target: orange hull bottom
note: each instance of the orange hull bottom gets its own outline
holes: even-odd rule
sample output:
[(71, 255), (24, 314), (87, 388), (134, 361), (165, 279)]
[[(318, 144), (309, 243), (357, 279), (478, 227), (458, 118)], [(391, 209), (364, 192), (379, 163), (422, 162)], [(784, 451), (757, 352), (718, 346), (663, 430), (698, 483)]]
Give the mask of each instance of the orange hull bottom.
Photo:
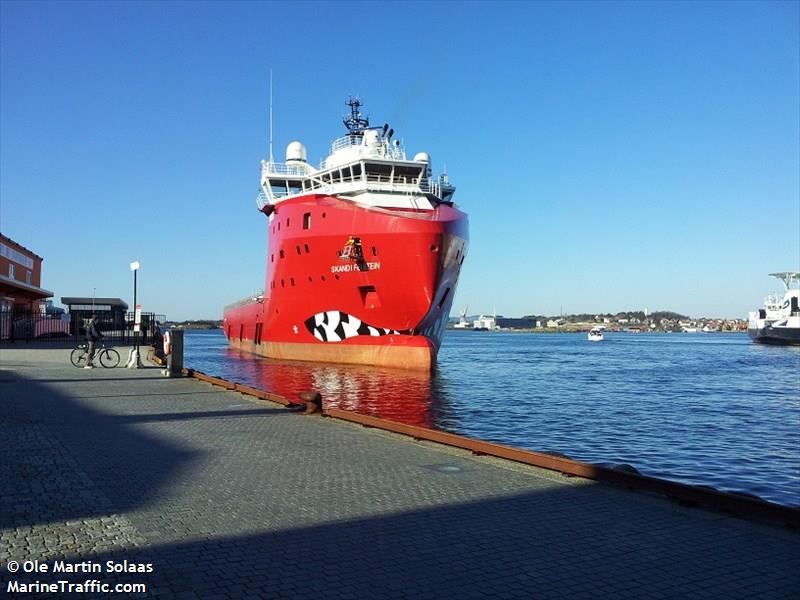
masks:
[(431, 370), (435, 361), (436, 353), (431, 343), (425, 338), (420, 336), (418, 344), (394, 344), (376, 345), (354, 344), (313, 344), (274, 342), (264, 342), (257, 344), (250, 340), (229, 339), (229, 344), (236, 349), (275, 359), (285, 360), (364, 365), (419, 370)]

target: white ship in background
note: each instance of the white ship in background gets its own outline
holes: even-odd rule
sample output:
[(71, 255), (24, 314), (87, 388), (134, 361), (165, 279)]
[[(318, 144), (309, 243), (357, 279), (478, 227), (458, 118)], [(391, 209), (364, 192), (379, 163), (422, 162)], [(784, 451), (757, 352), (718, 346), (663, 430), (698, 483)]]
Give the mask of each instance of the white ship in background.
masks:
[(469, 308), (467, 305), (460, 314), (459, 322), (454, 325), (454, 328), (459, 329), (469, 329), (470, 325), (467, 319), (467, 313)]
[(748, 333), (753, 341), (763, 343), (800, 345), (800, 307), (798, 306), (800, 298), (800, 272), (781, 272), (769, 274), (783, 282), (785, 289), (783, 296), (771, 295), (765, 299), (763, 308), (749, 313), (748, 328)]

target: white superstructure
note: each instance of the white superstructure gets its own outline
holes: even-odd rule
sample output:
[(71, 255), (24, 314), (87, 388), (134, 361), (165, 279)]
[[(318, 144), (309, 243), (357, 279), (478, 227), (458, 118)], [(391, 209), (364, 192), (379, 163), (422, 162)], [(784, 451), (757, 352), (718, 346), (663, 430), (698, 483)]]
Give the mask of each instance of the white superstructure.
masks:
[(394, 131), (387, 126), (370, 127), (368, 119), (361, 116), (359, 99), (350, 98), (347, 103), (352, 113), (343, 120), (350, 133), (333, 141), (328, 157), (316, 168), (308, 164), (306, 147), (296, 140), (287, 146), (285, 163), (264, 160), (261, 164), (261, 191), (257, 199), (257, 208), (270, 216), (276, 204), (292, 198), (312, 193), (332, 195), (351, 199), (367, 206), (421, 210), (431, 210), (441, 203), (451, 203), (455, 188), (450, 184), (446, 173), (432, 178), (430, 155), (425, 152), (416, 153), (411, 160), (407, 159), (406, 152), (399, 140), (393, 140)]
[(749, 313), (748, 326), (748, 333), (754, 341), (787, 344), (800, 344), (800, 272), (781, 272), (769, 274), (783, 282), (785, 290), (782, 296), (775, 294), (766, 297), (763, 308)]

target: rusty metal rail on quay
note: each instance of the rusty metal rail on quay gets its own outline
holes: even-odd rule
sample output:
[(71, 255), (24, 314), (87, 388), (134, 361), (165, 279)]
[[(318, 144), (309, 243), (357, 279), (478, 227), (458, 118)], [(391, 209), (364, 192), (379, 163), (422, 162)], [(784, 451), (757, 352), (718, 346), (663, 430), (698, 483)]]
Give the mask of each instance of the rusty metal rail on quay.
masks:
[[(470, 451), (475, 454), (500, 458), (558, 472), (566, 476), (580, 477), (624, 487), (628, 489), (659, 494), (685, 505), (694, 506), (730, 513), (738, 516), (761, 518), (780, 523), (795, 528), (800, 528), (800, 509), (769, 502), (756, 497), (720, 491), (713, 488), (690, 485), (603, 466), (585, 463), (564, 457), (492, 443), (459, 435), (406, 424), (335, 408), (322, 408), (324, 416), (387, 431), (421, 440), (433, 442)], [(251, 396), (289, 406), (295, 403), (283, 396), (213, 376), (191, 369), (183, 369), (183, 375)]]

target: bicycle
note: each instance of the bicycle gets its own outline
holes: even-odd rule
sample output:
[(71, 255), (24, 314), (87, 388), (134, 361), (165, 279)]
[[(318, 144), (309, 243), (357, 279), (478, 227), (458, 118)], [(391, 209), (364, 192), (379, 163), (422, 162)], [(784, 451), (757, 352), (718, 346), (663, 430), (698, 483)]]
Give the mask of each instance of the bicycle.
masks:
[[(118, 366), (120, 362), (120, 356), (116, 349), (106, 347), (102, 344), (96, 346), (95, 357), (99, 359), (100, 364), (105, 368), (114, 368)], [(86, 366), (88, 357), (88, 344), (79, 344), (71, 353), (70, 360), (74, 366), (80, 368)]]

